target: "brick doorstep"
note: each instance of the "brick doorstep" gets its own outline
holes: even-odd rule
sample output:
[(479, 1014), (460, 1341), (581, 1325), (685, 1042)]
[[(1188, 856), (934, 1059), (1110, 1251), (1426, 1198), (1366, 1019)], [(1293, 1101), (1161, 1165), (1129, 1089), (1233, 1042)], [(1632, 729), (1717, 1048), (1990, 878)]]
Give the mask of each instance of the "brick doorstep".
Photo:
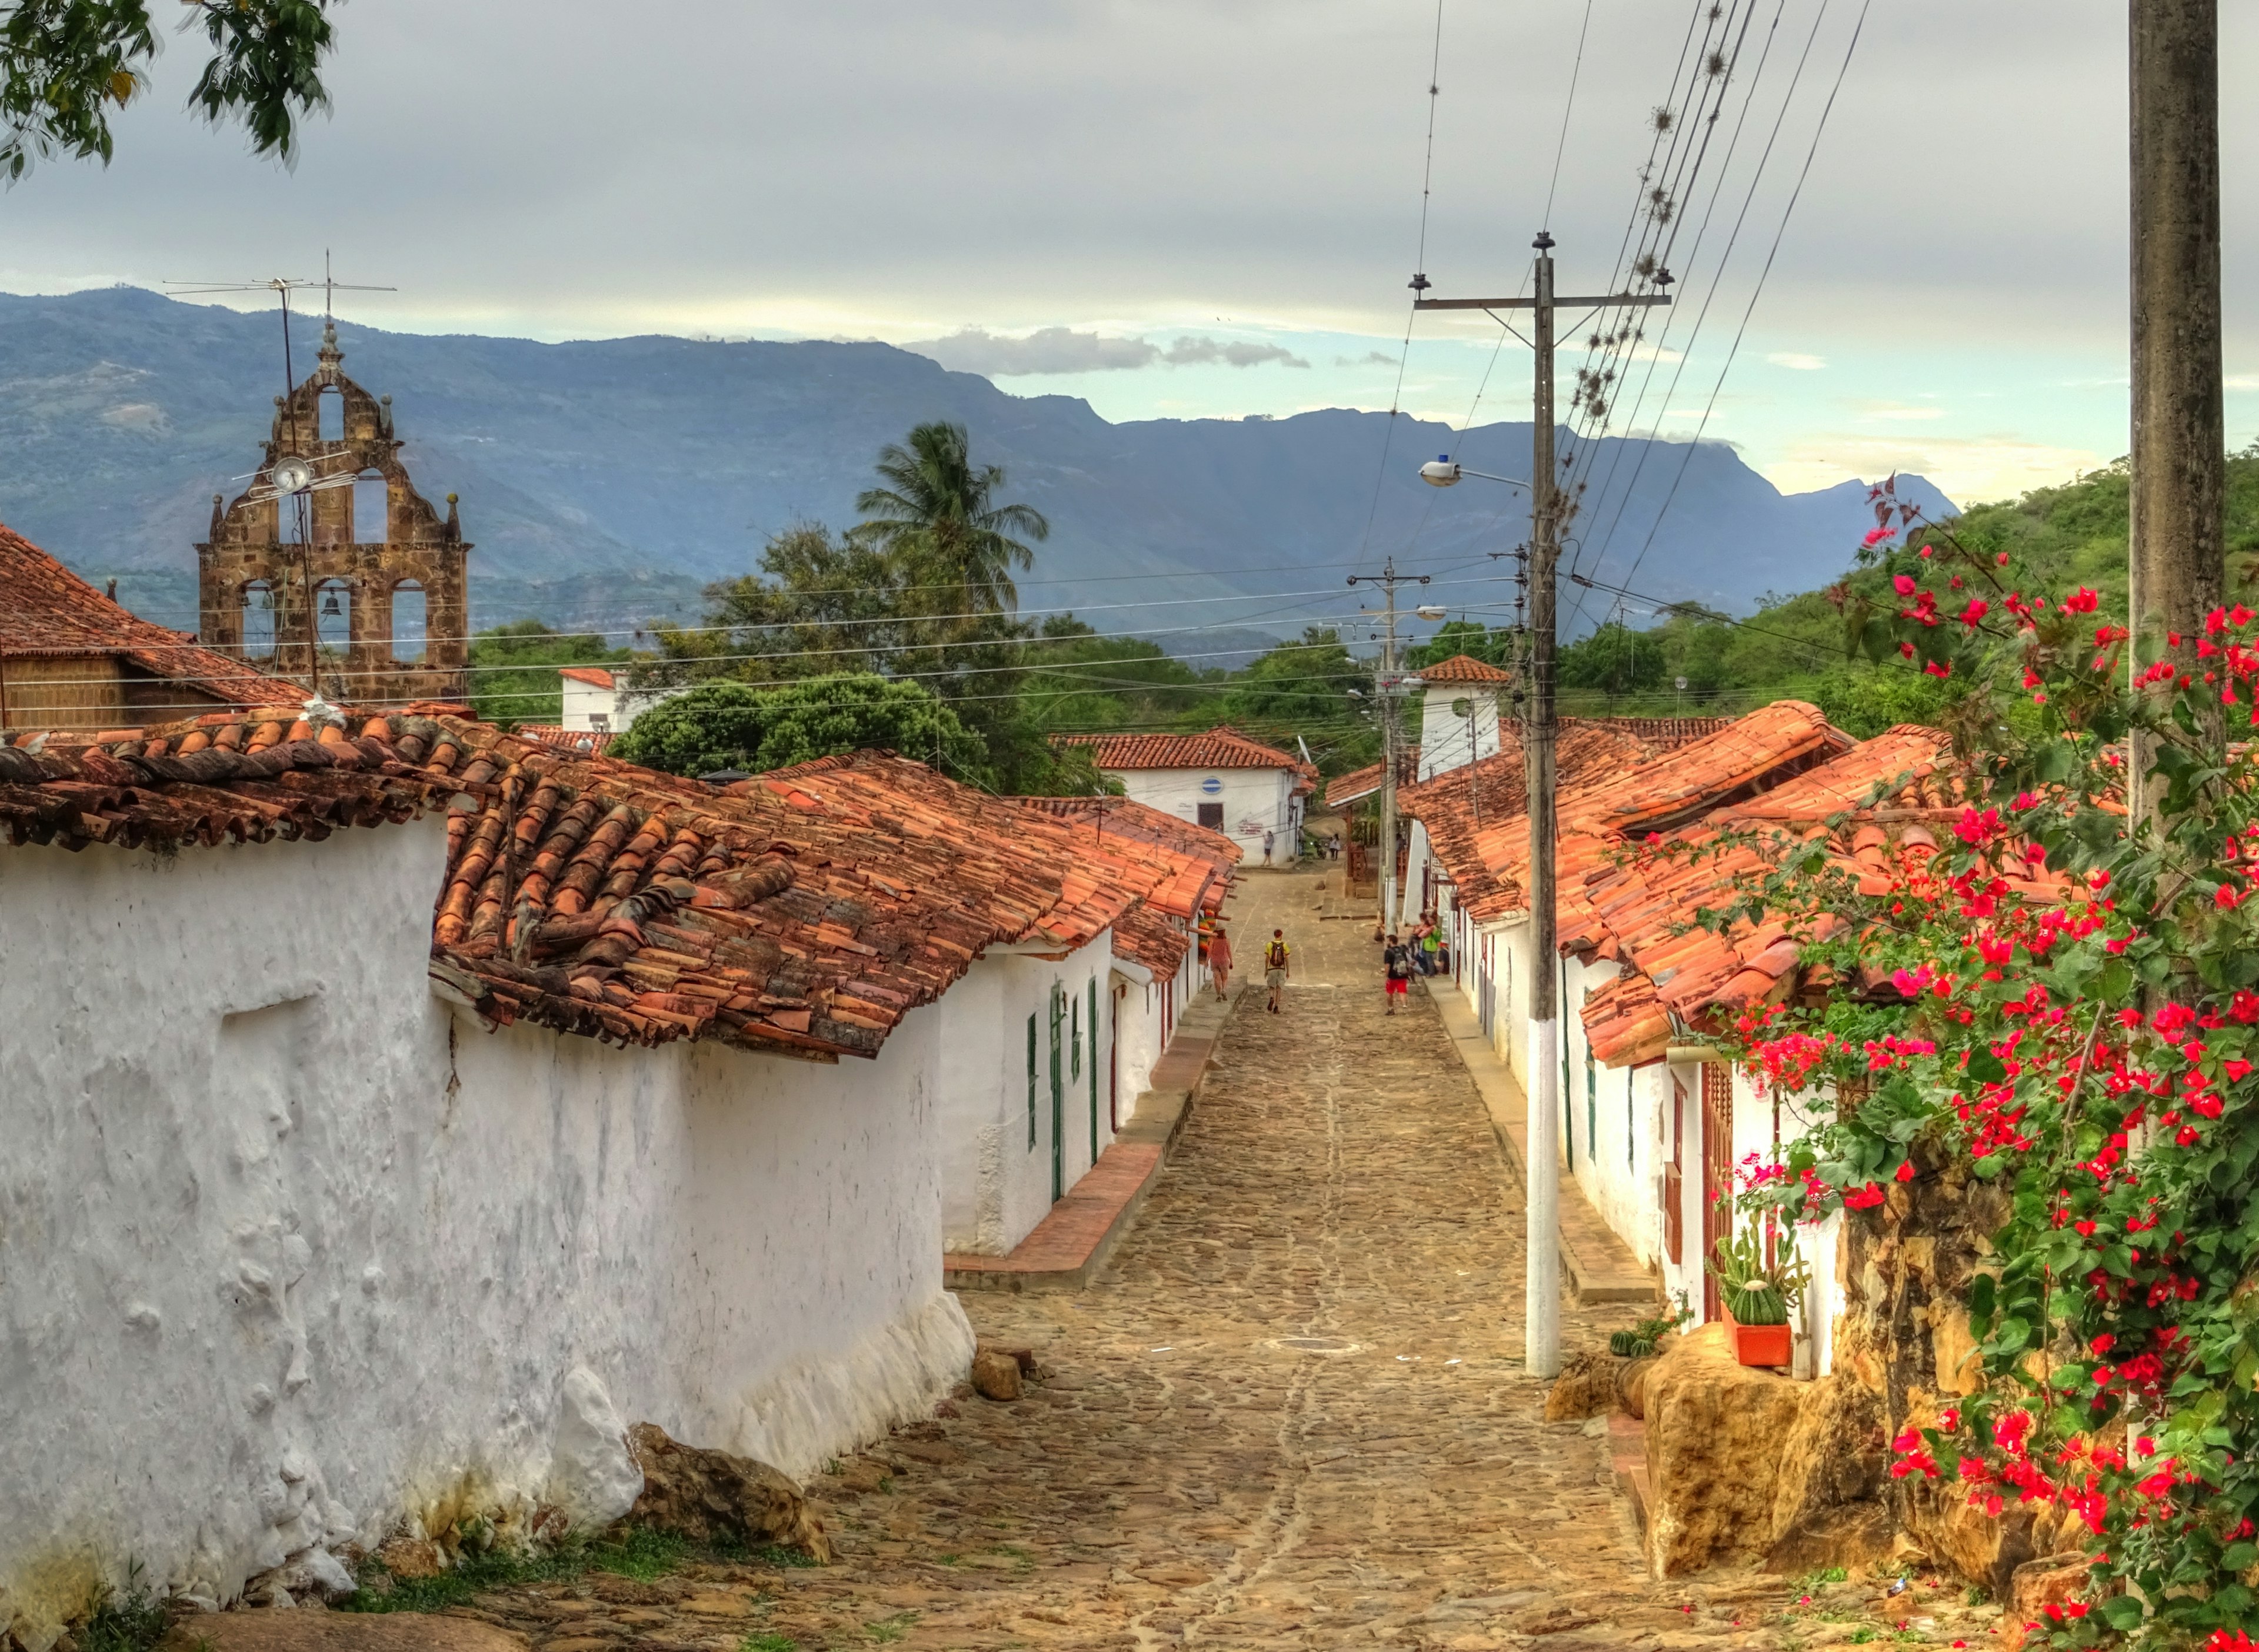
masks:
[(1080, 1291), (1090, 1284), (1130, 1228), (1172, 1150), (1206, 1078), (1209, 1060), (1237, 999), (1222, 1003), (1204, 993), (1179, 1016), (1174, 1037), (1153, 1069), (1151, 1087), (1139, 1096), (1130, 1117), (1090, 1171), (1074, 1185), (1012, 1252), (1003, 1257), (951, 1252), (944, 1256), (944, 1287), (951, 1290)]
[[(1654, 1303), (1660, 1300), (1659, 1285), (1592, 1207), (1572, 1175), (1560, 1176), (1557, 1204), (1561, 1256), (1577, 1300), (1582, 1303)], [(1455, 984), (1441, 975), (1422, 985), (1489, 1110), (1493, 1129), (1514, 1171), (1526, 1186), (1527, 1099), (1511, 1070), (1482, 1034), (1478, 1017)]]

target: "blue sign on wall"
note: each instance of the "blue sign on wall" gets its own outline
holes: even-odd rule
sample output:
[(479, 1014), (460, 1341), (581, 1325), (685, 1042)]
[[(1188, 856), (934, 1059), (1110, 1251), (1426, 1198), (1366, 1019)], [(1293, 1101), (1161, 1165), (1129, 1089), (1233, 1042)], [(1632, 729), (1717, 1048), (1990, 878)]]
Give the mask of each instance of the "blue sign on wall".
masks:
[(1201, 789), (1204, 794), (1214, 794), (1220, 793), (1223, 788), (1223, 782), (1217, 777), (1210, 776), (1204, 779), (1201, 783)]

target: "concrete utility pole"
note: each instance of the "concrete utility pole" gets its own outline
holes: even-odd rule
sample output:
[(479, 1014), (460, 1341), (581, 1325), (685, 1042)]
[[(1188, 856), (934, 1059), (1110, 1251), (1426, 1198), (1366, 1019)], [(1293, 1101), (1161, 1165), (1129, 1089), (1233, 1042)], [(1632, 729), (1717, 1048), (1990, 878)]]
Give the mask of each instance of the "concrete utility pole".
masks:
[(1397, 587), (1403, 584), (1429, 584), (1431, 575), (1399, 575), (1393, 568), (1393, 554), (1385, 564), (1382, 575), (1350, 575), (1347, 583), (1353, 587), (1362, 582), (1379, 586), (1385, 593), (1385, 629), (1380, 666), (1375, 676), (1376, 700), (1383, 733), (1380, 909), (1383, 929), (1393, 928), (1396, 877), (1396, 775), (1398, 765), (1397, 703), (1402, 692), (1397, 654)]
[[(2225, 589), (2218, 34), (2217, 0), (2130, 0), (2131, 377), (2129, 622), (2137, 641), (2128, 656), (2129, 671), (2161, 656), (2168, 631), (2192, 639)], [(2133, 780), (2134, 813), (2147, 808), (2146, 752), (2138, 751)], [(2215, 737), (2220, 728), (2217, 705), (2209, 708)]]
[[(1557, 310), (1561, 306), (1593, 310), (1668, 305), (1668, 292), (1557, 298), (1550, 232), (1536, 237), (1534, 296), (1511, 299), (1415, 299), (1415, 310), (1532, 310), (1535, 363), (1531, 542), (1529, 565), (1529, 714), (1522, 723), (1529, 815), (1529, 1010), (1525, 1371), (1550, 1378), (1560, 1370), (1558, 1189), (1562, 1110), (1556, 895), (1556, 586), (1559, 495), (1556, 479), (1554, 354)], [(1657, 287), (1668, 287), (1668, 272), (1656, 273)]]

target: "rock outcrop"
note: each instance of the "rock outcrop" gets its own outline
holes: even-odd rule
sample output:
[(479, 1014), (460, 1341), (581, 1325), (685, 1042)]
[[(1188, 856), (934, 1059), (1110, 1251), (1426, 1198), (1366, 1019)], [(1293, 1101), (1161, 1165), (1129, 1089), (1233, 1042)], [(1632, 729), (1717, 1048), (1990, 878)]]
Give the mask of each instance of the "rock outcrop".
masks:
[(1649, 1562), (1654, 1576), (1666, 1578), (1727, 1561), (1759, 1559), (1770, 1547), (1788, 1440), (1794, 1434), (1809, 1386), (1736, 1362), (1722, 1325), (1713, 1324), (1673, 1339), (1646, 1375), (1643, 1391), (1647, 1468), (1654, 1499), (1648, 1527)]
[(793, 1481), (770, 1465), (726, 1452), (682, 1445), (653, 1424), (640, 1422), (629, 1430), (629, 1439), (644, 1485), (627, 1517), (633, 1522), (704, 1543), (731, 1542), (752, 1545), (773, 1544), (799, 1548), (822, 1563), (830, 1563), (833, 1551), (823, 1526)]

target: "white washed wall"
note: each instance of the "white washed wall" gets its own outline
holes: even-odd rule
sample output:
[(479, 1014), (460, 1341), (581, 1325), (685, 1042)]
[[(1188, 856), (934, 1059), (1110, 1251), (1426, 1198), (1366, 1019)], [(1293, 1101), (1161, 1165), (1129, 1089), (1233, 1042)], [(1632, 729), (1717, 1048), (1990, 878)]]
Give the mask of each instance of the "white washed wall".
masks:
[[(1264, 834), (1267, 829), (1274, 837), (1269, 864), (1289, 865), (1296, 858), (1300, 812), (1291, 794), (1296, 777), (1288, 770), (1235, 768), (1213, 770), (1130, 770), (1108, 772), (1123, 784), (1128, 797), (1197, 824), (1199, 803), (1221, 803), (1224, 808), (1222, 830), (1242, 846), (1247, 865), (1264, 865)], [(1203, 782), (1212, 780), (1220, 784), (1215, 793), (1202, 790)]]
[(769, 1459), (794, 1474), (923, 1408), (962, 1371), (972, 1343), (960, 1308), (940, 1290), (932, 1009), (909, 1017), (876, 1062), (826, 1066), (710, 1048), (619, 1050), (528, 1028), (484, 1034), (428, 993), (428, 909), (445, 857), (438, 817), (304, 844), (196, 850), (168, 858), (104, 850), (0, 849), (0, 1392), (10, 1396), (10, 1427), (0, 1430), (0, 1614), (37, 1622), (89, 1576), (139, 1563), (148, 1581), (218, 1598), (309, 1542), (379, 1539), (400, 1519), (461, 1492), (503, 1506), (544, 1491), (562, 1378), (580, 1365), (596, 1372), (624, 1417)]
[[(1423, 781), (1436, 774), (1464, 766), (1471, 759), (1494, 757), (1500, 750), (1497, 690), (1469, 685), (1441, 685), (1424, 693), (1418, 776)], [(1471, 744), (1470, 719), (1451, 715), (1451, 702), (1463, 698), (1473, 701), (1473, 734)]]
[[(1055, 1127), (1063, 1187), (1071, 1188), (1094, 1165), (1093, 1133), (1100, 1154), (1114, 1139), (1108, 1102), (1108, 1046), (1112, 1025), (1110, 929), (1060, 962), (994, 952), (976, 961), (966, 979), (936, 1007), (941, 1020), (939, 1052), (944, 1245), (948, 1251), (1006, 1255), (1037, 1226), (1052, 1205)], [(1061, 1106), (1054, 1121), (1050, 1079), (1050, 1011), (1053, 986), (1064, 986), (1068, 1002), (1061, 1028)], [(1032, 1015), (1036, 1032), (1033, 1118), (1030, 1114), (1027, 1028)], [(1097, 986), (1097, 1029), (1089, 1026), (1091, 984)]]

